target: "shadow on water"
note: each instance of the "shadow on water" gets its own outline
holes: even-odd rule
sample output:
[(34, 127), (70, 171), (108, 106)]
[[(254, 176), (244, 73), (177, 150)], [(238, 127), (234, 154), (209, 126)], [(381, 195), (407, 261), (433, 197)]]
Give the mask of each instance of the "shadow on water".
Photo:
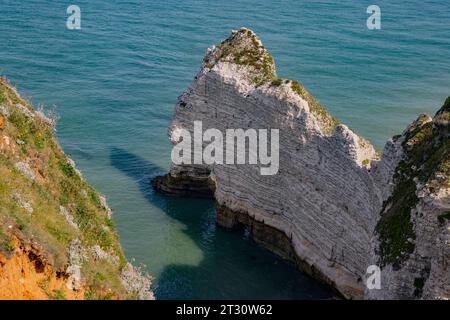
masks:
[(168, 197), (153, 190), (150, 182), (152, 177), (166, 173), (160, 167), (138, 156), (118, 147), (113, 147), (110, 151), (110, 159), (113, 166), (134, 180), (145, 197), (151, 204), (158, 207), (170, 217), (185, 225), (183, 232), (202, 250), (202, 259), (198, 265), (172, 264), (166, 266), (156, 281), (155, 292), (158, 299), (303, 299), (329, 299), (334, 297), (333, 293), (328, 289), (269, 252), (259, 247), (245, 235), (241, 233), (227, 231), (216, 227), (213, 201), (202, 199)]

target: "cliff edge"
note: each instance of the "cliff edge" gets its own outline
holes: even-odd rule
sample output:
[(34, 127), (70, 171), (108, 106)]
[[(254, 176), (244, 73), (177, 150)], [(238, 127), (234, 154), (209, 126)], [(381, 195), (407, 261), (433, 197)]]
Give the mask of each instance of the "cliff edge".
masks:
[[(276, 175), (261, 175), (254, 165), (210, 164), (172, 164), (169, 174), (153, 180), (155, 188), (170, 195), (214, 197), (217, 208), (217, 223), (227, 228), (245, 225), (255, 240), (274, 252), (298, 265), (301, 269), (335, 288), (346, 298), (399, 298), (406, 297), (439, 298), (450, 297), (450, 281), (437, 277), (440, 272), (449, 274), (449, 208), (448, 101), (435, 117), (420, 120), (402, 134), (389, 141), (381, 158), (370, 143), (337, 120), (296, 80), (278, 78), (273, 58), (251, 30), (242, 27), (219, 45), (208, 49), (200, 70), (187, 90), (178, 98), (172, 123), (169, 129), (169, 137), (172, 143), (178, 143), (180, 129), (194, 132), (194, 121), (202, 121), (203, 130), (214, 128), (224, 133), (228, 129), (270, 128), (279, 130), (279, 169)], [(382, 281), (386, 281), (376, 293), (368, 292), (365, 285), (367, 267), (374, 264), (382, 267)], [(421, 174), (423, 166), (427, 174)]]
[(124, 256), (112, 218), (112, 211), (107, 205), (105, 197), (99, 194), (82, 176), (71, 159), (66, 156), (56, 140), (54, 134), (55, 119), (41, 110), (35, 110), (28, 101), (22, 98), (6, 79), (0, 77), (0, 299), (152, 299), (153, 295), (150, 289), (150, 278), (131, 265)]

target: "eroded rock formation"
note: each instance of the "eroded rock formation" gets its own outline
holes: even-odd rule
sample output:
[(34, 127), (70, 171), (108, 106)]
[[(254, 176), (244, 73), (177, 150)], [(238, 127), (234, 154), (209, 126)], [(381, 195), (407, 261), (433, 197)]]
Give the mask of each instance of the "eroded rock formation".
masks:
[[(213, 193), (217, 206), (217, 223), (228, 228), (244, 225), (248, 226), (254, 239), (278, 254), (293, 261), (302, 269), (334, 287), (346, 298), (390, 298), (413, 297), (442, 298), (450, 296), (449, 267), (449, 225), (447, 212), (450, 208), (449, 198), (448, 145), (448, 100), (438, 116), (426, 120), (427, 143), (435, 143), (426, 150), (416, 148), (411, 136), (414, 128), (407, 129), (401, 136), (389, 141), (380, 160), (371, 144), (334, 118), (296, 81), (277, 78), (274, 60), (252, 31), (244, 28), (235, 32), (218, 46), (208, 49), (202, 66), (189, 88), (179, 97), (169, 134), (172, 143), (178, 143), (177, 131), (185, 129), (192, 133), (194, 121), (202, 121), (203, 129), (215, 128), (223, 132), (231, 128), (279, 129), (279, 172), (275, 175), (263, 176), (255, 165), (177, 165), (173, 164), (169, 173), (154, 180), (155, 188), (172, 195), (207, 196)], [(375, 293), (365, 291), (365, 276), (367, 267), (373, 263), (382, 266), (382, 276), (386, 274), (385, 285)], [(413, 166), (417, 161), (418, 172), (426, 157), (435, 157), (426, 177), (399, 178), (401, 168)], [(413, 204), (406, 200), (399, 210), (395, 204), (404, 197), (419, 198)], [(408, 180), (408, 189), (398, 187), (404, 180)], [(437, 180), (432, 190), (425, 183)], [(398, 225), (395, 230), (391, 230), (392, 218)], [(446, 272), (447, 278), (437, 277), (438, 272)], [(443, 168), (437, 170), (436, 163), (441, 163)]]

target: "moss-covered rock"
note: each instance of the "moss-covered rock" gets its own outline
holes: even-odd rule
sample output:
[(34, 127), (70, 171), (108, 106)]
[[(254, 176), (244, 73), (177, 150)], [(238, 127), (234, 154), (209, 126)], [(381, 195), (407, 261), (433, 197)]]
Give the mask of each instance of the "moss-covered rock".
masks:
[(252, 80), (255, 85), (260, 85), (277, 79), (276, 75), (275, 64), (272, 55), (264, 48), (254, 32), (245, 28), (241, 28), (240, 30), (232, 33), (230, 37), (224, 40), (214, 51), (211, 55), (207, 55), (204, 62), (206, 67), (211, 69), (218, 61), (233, 63), (242, 66), (248, 67)]
[(421, 115), (403, 134), (402, 146), (404, 153), (403, 160), (399, 163), (394, 176), (395, 187), (391, 195), (384, 204), (381, 213), (381, 218), (376, 227), (380, 242), (379, 253), (382, 265), (391, 264), (397, 269), (401, 267), (402, 262), (414, 251), (414, 246), (415, 233), (411, 215), (419, 201), (417, 194), (419, 187), (426, 185), (429, 191), (433, 192), (444, 185), (448, 188), (448, 182), (450, 175), (450, 152), (449, 123), (442, 123), (442, 118), (448, 117), (450, 99), (447, 99), (443, 106), (433, 119), (426, 115)]
[(218, 61), (231, 63), (248, 68), (248, 72), (252, 83), (257, 87), (266, 84), (272, 86), (279, 87), (283, 84), (290, 85), (293, 91), (297, 93), (301, 98), (307, 101), (311, 112), (317, 116), (324, 133), (331, 134), (339, 123), (339, 121), (327, 111), (325, 107), (306, 90), (302, 84), (295, 80), (283, 79), (277, 77), (275, 63), (273, 57), (263, 45), (260, 40), (252, 30), (246, 28), (242, 28), (234, 32), (218, 46), (213, 48), (211, 52), (205, 56), (204, 67), (208, 69), (212, 69)]

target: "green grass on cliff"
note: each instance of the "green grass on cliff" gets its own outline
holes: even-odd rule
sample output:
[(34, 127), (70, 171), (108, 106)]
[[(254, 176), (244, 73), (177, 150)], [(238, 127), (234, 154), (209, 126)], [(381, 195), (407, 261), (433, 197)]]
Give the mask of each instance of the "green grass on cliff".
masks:
[(212, 68), (216, 61), (222, 61), (250, 67), (254, 71), (252, 74), (252, 81), (257, 87), (268, 83), (272, 86), (280, 87), (283, 83), (290, 84), (293, 91), (308, 102), (311, 112), (316, 115), (325, 134), (331, 134), (340, 122), (328, 112), (304, 87), (297, 80), (284, 80), (277, 77), (274, 59), (270, 53), (265, 49), (253, 31), (245, 28), (242, 28), (233, 34), (219, 45), (214, 57), (212, 61), (206, 63), (206, 67)]
[(307, 101), (311, 112), (315, 114), (318, 118), (326, 134), (331, 134), (334, 130), (339, 124), (339, 121), (326, 110), (326, 108), (321, 105), (317, 99), (313, 96), (297, 81), (291, 79), (291, 88), (300, 96)]
[[(376, 227), (380, 242), (379, 251), (382, 265), (392, 264), (394, 268), (398, 269), (409, 254), (413, 252), (415, 247), (414, 243), (415, 235), (414, 227), (411, 218), (411, 213), (418, 203), (419, 199), (416, 194), (416, 181), (427, 185), (429, 192), (434, 192), (443, 187), (448, 187), (450, 172), (450, 140), (448, 136), (448, 125), (444, 126), (436, 125), (442, 117), (448, 116), (448, 106), (449, 98), (434, 118), (432, 122), (428, 122), (428, 117), (423, 115), (418, 118), (409, 129), (403, 143), (403, 149), (406, 157), (399, 163), (394, 176), (395, 187), (391, 196), (384, 204), (381, 214), (381, 218)], [(437, 219), (442, 223), (443, 216)], [(437, 176), (443, 177), (443, 180)]]
[[(109, 288), (117, 296), (125, 298), (125, 291), (120, 280), (120, 273), (126, 261), (119, 243), (114, 224), (108, 216), (106, 209), (102, 207), (99, 194), (78, 173), (73, 167), (55, 139), (51, 125), (39, 116), (29, 117), (16, 105), (20, 104), (29, 110), (33, 110), (30, 103), (19, 96), (6, 80), (0, 78), (0, 106), (10, 115), (0, 114), (5, 120), (5, 126), (0, 129), (0, 210), (0, 248), (2, 252), (13, 251), (10, 244), (12, 225), (15, 225), (25, 239), (38, 242), (44, 249), (56, 269), (64, 272), (68, 262), (68, 246), (73, 239), (80, 239), (87, 253), (82, 270), (83, 280), (89, 289), (90, 298), (102, 298)], [(105, 251), (118, 257), (118, 264), (108, 260), (94, 261), (89, 249), (97, 244)], [(16, 168), (18, 162), (27, 163), (35, 175), (35, 180), (31, 179)], [(70, 225), (60, 211), (60, 206), (64, 206), (73, 217), (78, 229)], [(34, 211), (30, 214), (23, 206), (23, 202), (28, 203)]]
[(238, 65), (250, 67), (254, 72), (252, 80), (254, 84), (258, 86), (276, 79), (276, 76), (274, 60), (272, 56), (260, 43), (256, 36), (250, 29), (242, 28), (220, 44), (213, 61), (209, 66), (212, 67), (215, 61), (219, 61), (230, 62)]

